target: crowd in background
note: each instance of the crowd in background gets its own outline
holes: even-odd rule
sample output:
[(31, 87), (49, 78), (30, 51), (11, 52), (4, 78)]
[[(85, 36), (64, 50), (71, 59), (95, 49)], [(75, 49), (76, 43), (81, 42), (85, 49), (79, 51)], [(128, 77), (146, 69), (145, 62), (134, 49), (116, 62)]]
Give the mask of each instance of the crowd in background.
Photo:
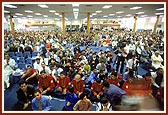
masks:
[[(85, 111), (87, 110), (91, 110), (93, 102), (99, 102), (104, 106), (103, 110), (108, 110), (117, 108), (116, 105), (121, 105), (122, 98), (130, 94), (128, 86), (133, 82), (141, 81), (144, 85), (146, 91), (153, 97), (157, 99), (160, 109), (163, 110), (163, 93), (159, 92), (162, 87), (164, 87), (164, 79), (163, 75), (164, 67), (164, 33), (152, 34), (148, 31), (134, 32), (122, 29), (115, 29), (112, 31), (99, 31), (95, 30), (91, 31), (91, 35), (89, 36), (84, 32), (71, 32), (67, 33), (63, 36), (61, 32), (57, 30), (53, 31), (29, 31), (17, 32), (13, 35), (7, 32), (4, 33), (4, 79), (5, 89), (9, 87), (12, 83), (10, 81), (15, 71), (19, 69), (20, 57), (14, 58), (19, 51), (23, 54), (29, 51), (31, 55), (27, 56), (23, 55), (24, 60), (26, 69), (25, 69), (20, 77), (19, 85), (20, 87), (20, 93), (17, 92), (19, 102), (23, 110), (27, 108), (31, 103), (32, 107), (32, 110), (38, 110), (38, 107), (37, 100), (43, 99), (48, 101), (50, 97), (44, 97), (45, 95), (58, 97), (66, 100), (66, 104), (63, 108), (63, 110), (81, 110)], [(30, 92), (35, 97), (28, 98), (28, 94), (28, 90), (24, 91), (22, 85), (28, 88), (30, 84), (36, 92)], [(51, 110), (50, 102), (43, 101), (43, 106), (39, 110)], [(140, 66), (147, 71), (143, 75), (139, 75), (137, 67)], [(30, 57), (33, 63), (25, 63)], [(104, 47), (105, 50), (99, 50), (100, 47)], [(37, 52), (34, 58), (32, 55), (34, 52)], [(10, 55), (10, 52), (14, 52), (14, 56)], [(42, 98), (37, 99), (40, 94)], [(21, 93), (23, 92), (27, 92), (26, 94)], [(95, 49), (93, 50), (93, 45)]]

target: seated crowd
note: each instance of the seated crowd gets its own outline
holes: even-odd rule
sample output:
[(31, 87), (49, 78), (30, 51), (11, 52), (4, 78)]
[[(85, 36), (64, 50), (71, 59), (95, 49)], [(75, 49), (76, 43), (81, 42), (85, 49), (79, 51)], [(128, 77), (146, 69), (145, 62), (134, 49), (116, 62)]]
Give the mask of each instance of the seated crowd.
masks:
[[(121, 104), (123, 96), (128, 95), (133, 95), (137, 93), (146, 95), (147, 94), (158, 100), (160, 110), (163, 110), (164, 101), (159, 99), (164, 97), (158, 91), (165, 86), (163, 86), (164, 79), (163, 75), (164, 59), (164, 41), (163, 43), (164, 36), (159, 34), (153, 35), (146, 32), (142, 32), (132, 33), (131, 31), (121, 30), (115, 30), (111, 31), (92, 31), (90, 37), (86, 36), (84, 32), (78, 32), (66, 33), (64, 38), (59, 31), (31, 31), (17, 32), (15, 36), (14, 36), (9, 33), (5, 33), (4, 48), (5, 53), (4, 66), (4, 87), (7, 88), (11, 85), (10, 79), (12, 79), (14, 73), (19, 67), (23, 72), (20, 77), (19, 82), (19, 88), (17, 92), (18, 104), (21, 110), (42, 110), (47, 111), (52, 109), (50, 98), (55, 97), (65, 99), (66, 103), (62, 110), (71, 111), (88, 111), (92, 110), (92, 105), (94, 102), (103, 104), (103, 110), (115, 110), (115, 106)], [(142, 76), (138, 72), (138, 66), (140, 66), (147, 71)], [(132, 85), (137, 85), (138, 83), (142, 85), (138, 90)], [(20, 67), (21, 62), (26, 67), (21, 69)], [(105, 50), (99, 50), (104, 45)], [(23, 55), (29, 51), (30, 55)], [(141, 88), (145, 92), (138, 92)], [(22, 55), (17, 57), (19, 51)], [(20, 62), (22, 57), (25, 61)], [(85, 48), (81, 51), (81, 46)], [(91, 46), (95, 47), (94, 51)], [(29, 59), (31, 63), (27, 63)]]

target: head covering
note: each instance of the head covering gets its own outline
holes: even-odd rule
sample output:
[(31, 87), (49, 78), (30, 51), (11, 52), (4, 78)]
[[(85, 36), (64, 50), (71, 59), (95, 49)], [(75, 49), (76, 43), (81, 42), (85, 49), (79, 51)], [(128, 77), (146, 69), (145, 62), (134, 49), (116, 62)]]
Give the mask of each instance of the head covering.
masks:
[(160, 55), (160, 52), (159, 51), (155, 51), (155, 53), (159, 53)]

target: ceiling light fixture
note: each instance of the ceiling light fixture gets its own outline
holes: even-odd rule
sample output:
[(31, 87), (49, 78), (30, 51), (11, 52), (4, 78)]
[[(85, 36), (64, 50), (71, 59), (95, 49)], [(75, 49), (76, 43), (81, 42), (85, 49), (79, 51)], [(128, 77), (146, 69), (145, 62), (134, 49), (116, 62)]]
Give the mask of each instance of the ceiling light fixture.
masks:
[(19, 13), (15, 13), (15, 15), (23, 16), (22, 15), (24, 14)]
[(16, 8), (18, 7), (13, 5), (7, 4), (6, 4), (3, 6), (10, 8)]
[(106, 9), (107, 9), (113, 6), (111, 5), (106, 5), (101, 8)]
[(163, 13), (155, 13), (155, 15), (161, 15), (165, 13)]
[(33, 13), (33, 11), (29, 10), (25, 10), (26, 13)]
[(125, 12), (123, 11), (120, 11), (116, 12), (116, 14), (120, 14)]
[(103, 11), (96, 11), (96, 13), (101, 13)]
[(10, 13), (10, 11), (5, 11), (4, 9), (4, 13)]
[(48, 6), (44, 4), (40, 4), (42, 5), (38, 5), (39, 7), (44, 8), (48, 8)]
[(75, 7), (79, 7), (79, 4), (73, 3), (72, 6)]
[(57, 12), (54, 10), (49, 10), (49, 12), (53, 13)]
[(137, 12), (139, 13), (135, 13), (138, 14), (144, 14), (144, 12)]
[(136, 10), (141, 8), (143, 7), (137, 6), (130, 8), (130, 10)]
[(159, 8), (155, 10), (161, 11), (159, 10), (164, 10), (164, 8)]

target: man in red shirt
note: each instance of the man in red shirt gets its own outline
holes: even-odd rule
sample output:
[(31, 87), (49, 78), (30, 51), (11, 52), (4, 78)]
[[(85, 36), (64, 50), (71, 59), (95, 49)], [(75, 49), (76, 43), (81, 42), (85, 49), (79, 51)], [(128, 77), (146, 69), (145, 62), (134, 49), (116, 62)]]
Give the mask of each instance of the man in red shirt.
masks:
[(29, 84), (33, 85), (37, 85), (38, 84), (37, 81), (38, 81), (37, 78), (38, 72), (35, 68), (34, 70), (30, 64), (29, 66), (28, 64), (27, 69), (23, 74), (21, 77), (21, 79), (23, 79)]
[(117, 77), (117, 72), (115, 71), (113, 71), (111, 75), (112, 76), (108, 78), (108, 82), (109, 84), (113, 84), (117, 86), (120, 86), (119, 81)]
[(102, 83), (100, 78), (97, 78), (93, 83), (91, 88), (91, 92), (90, 96), (89, 96), (91, 101), (94, 102), (100, 102), (100, 100), (103, 96), (103, 90), (104, 92), (103, 87), (104, 89), (103, 83)]
[(52, 76), (48, 74), (44, 71), (41, 71), (40, 73), (40, 77), (38, 79), (38, 87), (39, 89), (42, 93), (43, 94), (49, 95), (52, 94), (55, 88), (55, 84)]
[(76, 75), (75, 76), (75, 77), (72, 81), (72, 86), (74, 87), (74, 91), (78, 96), (85, 91), (84, 90), (85, 85), (84, 80), (82, 80), (80, 75), (78, 74)]
[(70, 79), (68, 76), (67, 77), (65, 72), (61, 72), (59, 78), (58, 76), (57, 85), (57, 91), (62, 93), (64, 96), (66, 94), (68, 86), (70, 85)]

